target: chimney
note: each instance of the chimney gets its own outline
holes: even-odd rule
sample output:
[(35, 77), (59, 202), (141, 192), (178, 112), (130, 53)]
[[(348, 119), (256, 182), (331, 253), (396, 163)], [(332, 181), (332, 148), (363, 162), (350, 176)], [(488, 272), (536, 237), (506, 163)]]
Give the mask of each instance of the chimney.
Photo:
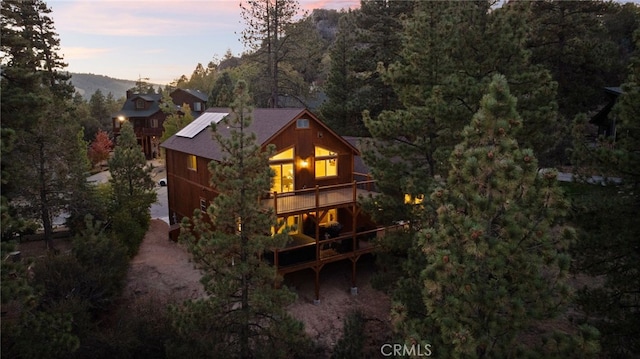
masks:
[(126, 99), (130, 99), (132, 95), (132, 91), (131, 90), (127, 90), (126, 93)]

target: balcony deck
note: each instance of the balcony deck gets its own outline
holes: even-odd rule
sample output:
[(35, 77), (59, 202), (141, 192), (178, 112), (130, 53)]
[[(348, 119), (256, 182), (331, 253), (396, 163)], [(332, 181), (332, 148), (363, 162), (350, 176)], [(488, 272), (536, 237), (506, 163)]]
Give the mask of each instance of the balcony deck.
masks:
[(318, 209), (329, 208), (353, 204), (357, 202), (358, 197), (362, 196), (364, 197), (375, 196), (376, 192), (372, 191), (374, 185), (374, 181), (355, 181), (352, 183), (311, 188), (284, 193), (273, 193), (269, 199), (263, 200), (262, 205), (273, 207), (277, 215), (306, 212)]

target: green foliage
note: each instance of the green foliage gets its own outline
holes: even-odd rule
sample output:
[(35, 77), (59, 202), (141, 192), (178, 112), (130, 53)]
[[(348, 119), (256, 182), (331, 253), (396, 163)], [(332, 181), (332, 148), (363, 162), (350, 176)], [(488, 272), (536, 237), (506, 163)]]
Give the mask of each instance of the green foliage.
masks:
[[(78, 336), (73, 333), (73, 318), (72, 314), (57, 310), (55, 311), (46, 311), (24, 312), (20, 320), (19, 325), (3, 328), (3, 346), (3, 358), (24, 358), (31, 359), (54, 358), (66, 358), (78, 348), (80, 344)], [(5, 334), (6, 329), (11, 331)]]
[[(287, 78), (279, 78), (285, 73), (281, 70), (282, 65), (299, 44), (304, 42), (304, 32), (299, 31), (300, 27), (294, 21), (294, 17), (298, 15), (300, 8), (299, 3), (295, 0), (276, 0), (270, 1), (250, 0), (245, 3), (241, 3), (241, 14), (247, 26), (242, 32), (242, 41), (256, 51), (252, 56), (260, 68), (264, 85), (254, 84), (253, 89), (258, 105), (276, 108), (280, 106), (280, 95), (298, 95), (298, 93), (289, 93), (280, 88), (286, 82)], [(262, 94), (257, 93), (259, 90)]]
[(402, 107), (391, 85), (384, 82), (382, 75), (378, 70), (378, 66), (385, 68), (399, 60), (402, 46), (402, 32), (404, 21), (412, 16), (415, 1), (362, 1), (360, 9), (343, 15), (340, 20), (337, 37), (330, 51), (330, 70), (325, 88), (328, 99), (321, 108), (323, 119), (341, 134), (357, 136), (368, 135), (368, 129), (364, 126), (362, 112), (367, 109), (372, 117), (376, 117), (384, 110), (392, 110)]
[(339, 359), (361, 358), (364, 357), (364, 352), (363, 354), (365, 337), (364, 329), (365, 325), (365, 319), (364, 314), (360, 311), (354, 311), (349, 313), (344, 320), (343, 335), (338, 341), (335, 346), (332, 358)]
[[(428, 264), (423, 272), (423, 299), (426, 306), (426, 317), (402, 322), (405, 335), (416, 335), (431, 342), (441, 357), (501, 357), (529, 355), (556, 355), (554, 346), (542, 349), (538, 343), (524, 343), (520, 341), (528, 331), (545, 332), (536, 321), (554, 318), (561, 314), (570, 298), (570, 291), (564, 281), (570, 262), (567, 250), (574, 236), (574, 229), (562, 225), (561, 220), (567, 209), (567, 203), (556, 184), (556, 172), (537, 173), (537, 160), (530, 149), (520, 149), (514, 136), (524, 123), (516, 110), (516, 100), (510, 93), (506, 78), (495, 76), (478, 112), (463, 132), (463, 140), (453, 151), (450, 158), (451, 168), (445, 187), (435, 190), (430, 198), (437, 206), (437, 224), (419, 235)], [(592, 356), (597, 345), (589, 343), (582, 347), (563, 351), (575, 357)], [(573, 334), (557, 332), (554, 336), (571, 338)], [(564, 340), (565, 345), (574, 341)]]
[(528, 17), (529, 35), (526, 46), (531, 49), (532, 61), (545, 66), (552, 74), (554, 79), (558, 84), (558, 98), (559, 112), (567, 119), (572, 119), (576, 114), (593, 110), (601, 103), (603, 87), (619, 84), (623, 79), (624, 68), (623, 51), (615, 42), (629, 43), (630, 38), (624, 39), (625, 34), (620, 34), (612, 38), (613, 32), (608, 30), (605, 21), (615, 22), (619, 26), (623, 26), (621, 21), (611, 19), (616, 17), (617, 9), (622, 5), (598, 0), (570, 4), (562, 1), (531, 2), (526, 5)]
[(132, 256), (136, 253), (149, 225), (150, 219), (150, 207), (157, 199), (157, 195), (154, 189), (155, 185), (150, 175), (153, 168), (147, 164), (144, 154), (137, 142), (133, 128), (129, 122), (124, 122), (121, 128), (113, 156), (109, 161), (109, 167), (112, 177), (110, 181), (113, 197), (110, 212), (113, 223), (112, 230), (116, 236), (127, 246), (129, 254)]
[(214, 107), (228, 107), (233, 100), (233, 82), (230, 75), (228, 71), (224, 71), (216, 80), (212, 89), (210, 97), (211, 105)]
[(3, 305), (15, 300), (29, 302), (34, 294), (28, 279), (28, 267), (29, 263), (17, 260), (14, 256), (18, 255), (16, 242), (0, 242), (1, 269), (0, 273), (2, 281), (1, 292), (1, 300)]
[[(181, 107), (181, 113), (175, 111), (169, 111), (167, 116), (163, 123), (164, 131), (160, 141), (164, 141), (172, 136), (192, 122), (194, 118), (191, 112), (189, 105), (185, 103)], [(168, 95), (165, 97), (169, 97), (169, 101), (171, 99)]]
[(165, 343), (173, 334), (165, 304), (162, 300), (154, 299), (138, 300), (134, 299), (121, 305), (116, 311), (110, 314), (109, 324), (86, 334), (83, 338), (81, 347), (75, 352), (73, 357), (78, 359), (139, 358), (165, 358)]
[[(590, 143), (585, 135), (588, 125), (585, 116), (577, 116), (574, 129), (574, 150), (573, 157), (579, 181), (598, 174), (608, 177), (618, 177), (622, 182), (616, 185), (598, 186), (583, 184), (572, 184), (572, 219), (580, 230), (579, 240), (573, 250), (576, 259), (575, 271), (605, 280), (603, 284), (586, 286), (578, 293), (579, 303), (586, 315), (585, 322), (595, 325), (602, 334), (601, 342), (604, 353), (611, 357), (636, 357), (640, 352), (640, 325), (637, 313), (640, 302), (637, 291), (640, 286), (640, 257), (638, 250), (640, 243), (640, 225), (636, 218), (640, 207), (640, 197), (638, 192), (640, 156), (638, 152), (638, 144), (640, 140), (640, 57), (636, 55), (631, 61), (629, 77), (622, 87), (623, 93), (619, 98), (610, 116), (616, 119), (616, 137), (598, 138), (595, 143)], [(640, 31), (636, 31), (636, 48), (639, 48)]]
[(288, 314), (285, 308), (296, 296), (286, 289), (275, 288), (280, 281), (275, 268), (260, 258), (266, 249), (283, 246), (285, 237), (268, 235), (269, 229), (276, 225), (276, 219), (272, 209), (267, 209), (255, 205), (270, 188), (272, 175), (267, 159), (274, 149), (263, 152), (255, 142), (255, 134), (246, 134), (246, 128), (251, 122), (251, 110), (248, 106), (249, 95), (245, 83), (241, 80), (235, 89), (236, 99), (231, 108), (233, 113), (212, 129), (214, 137), (226, 154), (220, 162), (212, 161), (210, 165), (212, 180), (219, 194), (208, 209), (206, 215), (196, 209), (193, 218), (184, 220), (181, 240), (185, 243), (195, 262), (204, 273), (201, 281), (207, 293), (207, 298), (187, 302), (172, 309), (173, 324), (179, 337), (170, 343), (168, 352), (172, 358), (187, 355), (198, 357), (287, 357), (304, 352), (308, 344), (302, 325)]

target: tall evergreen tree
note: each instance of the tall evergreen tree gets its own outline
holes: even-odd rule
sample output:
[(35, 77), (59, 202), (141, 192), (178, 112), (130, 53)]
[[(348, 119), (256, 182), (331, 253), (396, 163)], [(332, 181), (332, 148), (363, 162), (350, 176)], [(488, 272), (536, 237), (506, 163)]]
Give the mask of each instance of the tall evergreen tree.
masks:
[(400, 279), (391, 277), (384, 281), (394, 287), (394, 293), (412, 315), (422, 316), (423, 305), (410, 293), (420, 281), (419, 274), (424, 266), (424, 257), (416, 244), (416, 233), (434, 222), (435, 212), (431, 202), (420, 200), (446, 177), (450, 152), (461, 139), (461, 130), (476, 111), (493, 73), (504, 73), (509, 77), (514, 95), (521, 99), (517, 105), (526, 122), (524, 129), (516, 136), (524, 145), (532, 147), (537, 154), (546, 153), (556, 142), (556, 126), (555, 85), (547, 71), (531, 64), (523, 44), (526, 37), (525, 15), (517, 7), (509, 5), (499, 9), (491, 10), (491, 1), (441, 1), (436, 2), (417, 2), (413, 16), (405, 22), (403, 44), (400, 60), (390, 65), (383, 73), (385, 80), (392, 85), (403, 105), (403, 109), (384, 111), (375, 117), (365, 113), (364, 121), (373, 138), (363, 142), (363, 157), (368, 164), (381, 194), (368, 204), (370, 212), (382, 223), (409, 221), (408, 231), (397, 233), (381, 241), (383, 253), (378, 257), (388, 267), (386, 273), (395, 273)]
[(558, 84), (558, 99), (559, 111), (569, 122), (578, 113), (592, 110), (601, 103), (603, 86), (618, 86), (622, 79), (616, 79), (614, 74), (623, 72), (624, 68), (620, 66), (618, 49), (613, 41), (607, 36), (607, 30), (603, 21), (605, 15), (611, 14), (616, 9), (607, 2), (601, 0), (571, 3), (555, 1), (531, 2), (526, 5), (529, 9), (528, 14), (529, 32), (527, 47), (531, 49), (533, 62), (544, 66), (551, 71), (554, 79)]
[(224, 71), (216, 80), (211, 91), (210, 101), (211, 101), (213, 107), (228, 107), (233, 100), (233, 82), (230, 75), (228, 71)]
[[(100, 123), (100, 129), (106, 131), (110, 130), (112, 125), (111, 120), (111, 112), (107, 105), (106, 98), (102, 92), (98, 88), (94, 93), (89, 100), (89, 105), (90, 113), (93, 118)], [(93, 139), (93, 137), (96, 133), (90, 134)]]
[(157, 199), (157, 195), (154, 189), (155, 185), (151, 177), (152, 167), (147, 164), (144, 154), (137, 142), (132, 124), (127, 121), (122, 124), (114, 150), (114, 154), (108, 163), (112, 178), (110, 180), (113, 196), (111, 215), (113, 222), (113, 230), (118, 237), (128, 247), (130, 256), (135, 254), (148, 228), (150, 219), (150, 207)]
[(345, 15), (341, 21), (338, 35), (331, 52), (331, 72), (326, 85), (328, 100), (322, 108), (323, 117), (344, 135), (368, 135), (368, 130), (363, 123), (362, 112), (367, 109), (371, 116), (375, 117), (384, 110), (392, 110), (402, 107), (393, 88), (390, 84), (384, 81), (378, 67), (386, 68), (400, 59), (404, 21), (412, 16), (416, 1), (363, 0), (359, 9)]
[(48, 15), (51, 11), (43, 1), (9, 1), (1, 2), (1, 21), (3, 37), (1, 48), (6, 57), (2, 65), (2, 113), (3, 129), (12, 129), (8, 133), (15, 133), (15, 142), (10, 152), (3, 156), (3, 164), (8, 180), (3, 186), (3, 193), (23, 218), (37, 221), (41, 224), (48, 246), (52, 246), (53, 217), (63, 211), (69, 202), (70, 194), (80, 189), (73, 187), (77, 177), (85, 175), (76, 171), (75, 161), (83, 161), (81, 154), (82, 148), (78, 147), (76, 141), (64, 142), (61, 138), (75, 138), (79, 126), (69, 113), (73, 91), (68, 74), (62, 71), (66, 65), (58, 54), (59, 42), (52, 20)]
[(294, 18), (300, 11), (299, 3), (295, 0), (248, 0), (241, 4), (242, 16), (247, 26), (242, 32), (242, 41), (257, 51), (254, 55), (264, 67), (265, 78), (268, 85), (268, 99), (266, 105), (274, 108), (279, 107), (281, 63), (286, 56), (286, 49), (289, 48), (289, 43), (295, 43), (295, 39), (291, 38), (296, 31), (290, 31), (294, 23)]
[(539, 339), (531, 343), (522, 343), (526, 333), (549, 334), (535, 321), (557, 317), (564, 309), (570, 294), (565, 278), (570, 262), (567, 252), (575, 231), (559, 222), (569, 206), (557, 186), (555, 172), (538, 173), (537, 161), (531, 149), (520, 149), (514, 135), (524, 124), (516, 109), (516, 99), (510, 93), (506, 78), (495, 75), (487, 95), (482, 99), (481, 107), (463, 133), (463, 141), (453, 149), (450, 160), (451, 169), (445, 186), (434, 191), (430, 198), (437, 206), (437, 224), (421, 233), (420, 237), (428, 264), (423, 272), (423, 298), (426, 308), (426, 317), (405, 322), (407, 334), (431, 340), (440, 357), (521, 357), (525, 355), (568, 355), (582, 357), (597, 348), (597, 341), (583, 341), (585, 352), (571, 352), (572, 345), (581, 342), (565, 333), (545, 343)]
[[(579, 239), (574, 249), (575, 271), (606, 279), (602, 285), (586, 287), (579, 292), (579, 300), (588, 322), (596, 326), (602, 334), (602, 349), (609, 357), (624, 358), (637, 357), (640, 353), (640, 320), (637, 310), (640, 305), (638, 290), (640, 286), (640, 225), (637, 218), (640, 208), (640, 195), (637, 190), (640, 179), (640, 154), (638, 150), (640, 142), (640, 54), (638, 50), (632, 59), (628, 78), (622, 86), (622, 92), (609, 118), (616, 118), (616, 137), (597, 138), (595, 145), (585, 135), (589, 126), (586, 116), (577, 116), (574, 131), (574, 149), (573, 160), (576, 172), (582, 180), (598, 174), (604, 177), (618, 177), (622, 183), (610, 183), (605, 186), (583, 185), (574, 185), (572, 220), (580, 227)], [(640, 30), (635, 31), (636, 50), (640, 48)]]
[(266, 209), (258, 204), (264, 193), (269, 191), (273, 174), (268, 165), (268, 156), (273, 153), (273, 147), (264, 153), (256, 142), (256, 135), (247, 133), (247, 128), (251, 123), (251, 110), (248, 104), (249, 96), (246, 83), (240, 80), (235, 90), (235, 101), (231, 107), (232, 113), (218, 125), (212, 124), (213, 135), (224, 154), (222, 160), (210, 162), (211, 182), (219, 193), (207, 210), (206, 214), (196, 210), (190, 224), (188, 219), (184, 220), (182, 237), (195, 261), (205, 274), (201, 280), (208, 295), (206, 298), (188, 302), (181, 308), (174, 308), (175, 326), (183, 342), (172, 344), (170, 352), (175, 356), (188, 354), (197, 357), (227, 357), (242, 358), (265, 357), (290, 357), (305, 351), (305, 340), (301, 323), (292, 318), (284, 308), (294, 300), (294, 294), (285, 288), (280, 289), (274, 288), (280, 281), (275, 268), (261, 258), (265, 250), (284, 245), (285, 235), (265, 235), (277, 224), (273, 209)]

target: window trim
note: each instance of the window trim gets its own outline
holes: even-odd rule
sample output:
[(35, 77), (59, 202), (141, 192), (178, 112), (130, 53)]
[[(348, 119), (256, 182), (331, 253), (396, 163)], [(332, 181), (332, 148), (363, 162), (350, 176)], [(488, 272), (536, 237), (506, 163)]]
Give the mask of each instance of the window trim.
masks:
[(302, 129), (300, 130), (306, 129), (310, 129), (310, 120), (307, 118), (300, 118), (296, 120), (296, 129)]
[[(330, 152), (330, 155), (319, 156), (315, 156), (314, 161), (314, 176), (316, 179), (335, 178), (339, 176), (338, 165), (338, 160), (339, 156), (338, 153), (331, 150), (322, 146), (314, 145), (314, 156), (317, 152), (318, 148), (325, 150)], [(326, 175), (328, 167), (333, 160), (335, 168), (335, 174)], [(318, 167), (319, 163), (322, 163), (324, 167), (324, 171), (325, 175), (318, 175)]]
[(146, 101), (144, 99), (138, 98), (135, 102), (135, 108), (138, 110), (145, 109), (145, 105)]

